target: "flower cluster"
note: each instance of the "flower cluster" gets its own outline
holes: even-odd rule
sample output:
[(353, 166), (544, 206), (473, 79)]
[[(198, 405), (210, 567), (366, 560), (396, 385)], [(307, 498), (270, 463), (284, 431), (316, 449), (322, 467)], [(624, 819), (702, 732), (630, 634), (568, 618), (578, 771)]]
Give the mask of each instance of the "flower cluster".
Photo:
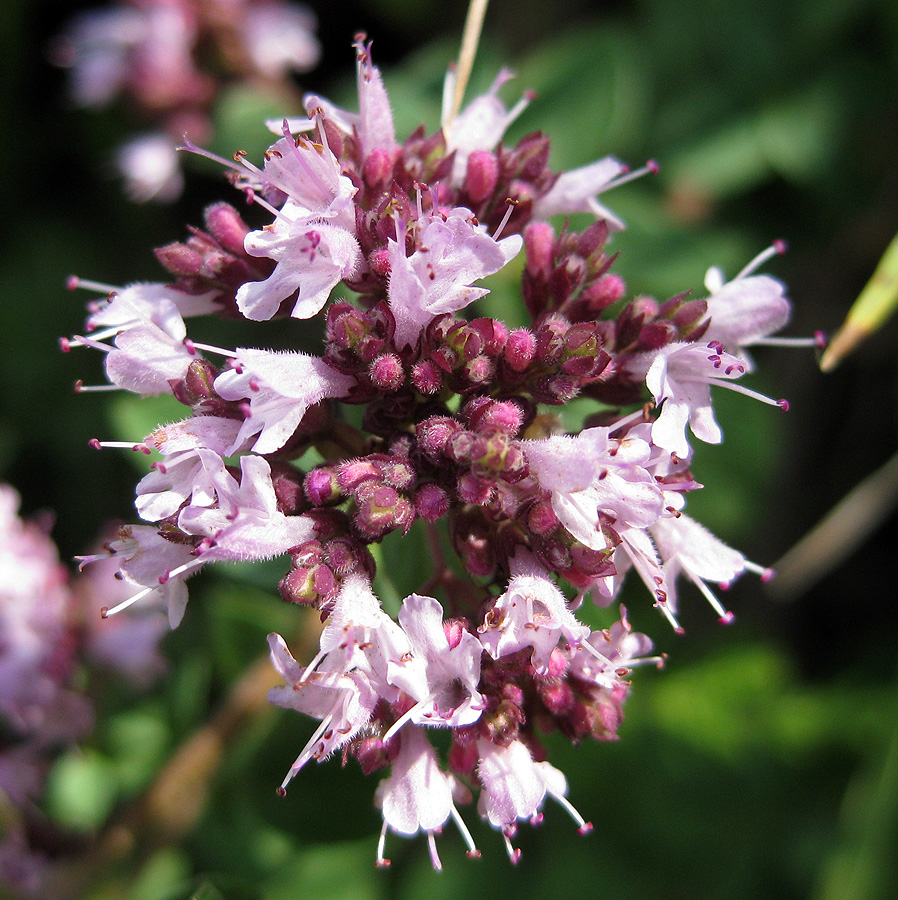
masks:
[(212, 136), (212, 108), (225, 86), (240, 79), (271, 87), (283, 96), (291, 91), (287, 78), (291, 72), (305, 72), (316, 66), (321, 51), (314, 33), (317, 21), (309, 8), (282, 0), (119, 0), (116, 6), (79, 13), (53, 45), (51, 56), (57, 64), (71, 69), (71, 92), (74, 102), (83, 107), (102, 108), (121, 95), (140, 119), (150, 122), (153, 128), (130, 139), (117, 152), (116, 167), (124, 178), (127, 195), (136, 202), (175, 200), (184, 186), (176, 146), (185, 130), (195, 135)]
[[(278, 136), (259, 167), (239, 153), (227, 166), (232, 182), (271, 217), (254, 230), (226, 203), (208, 208), (204, 228), (156, 252), (173, 281), (118, 288), (91, 305), (86, 334), (63, 342), (103, 351), (112, 385), (144, 395), (169, 392), (190, 410), (186, 417), (125, 446), (161, 457), (137, 486), (137, 511), (148, 524), (126, 526), (107, 550), (134, 591), (113, 613), (151, 594), (166, 598), (172, 625), (181, 618), (187, 598), (186, 578), (210, 562), (290, 556), (280, 589), (285, 601), (317, 609), (325, 625), (315, 659), (301, 665), (278, 634), (270, 636), (271, 658), (285, 682), (270, 699), (321, 722), (284, 779), (282, 789), (306, 764), (339, 750), (369, 773), (389, 769), (376, 794), (384, 822), (377, 862), (383, 864), (386, 834), (425, 832), (438, 868), (434, 836), (451, 817), (477, 853), (457, 808), (477, 796), (478, 813), (503, 833), (512, 860), (517, 822), (539, 819), (547, 795), (568, 808), (582, 832), (590, 827), (567, 801), (565, 777), (547, 761), (538, 734), (557, 730), (572, 740), (615, 738), (634, 665), (658, 661), (646, 636), (632, 632), (624, 610), (610, 629), (593, 630), (574, 615), (584, 599), (608, 606), (632, 566), (675, 629), (680, 575), (697, 584), (724, 622), (732, 618), (709, 588), (757, 568), (682, 513), (688, 492), (700, 488), (690, 470), (691, 440), (722, 441), (711, 403), (712, 387), (730, 388), (785, 409), (738, 383), (751, 366), (745, 350), (784, 326), (791, 312), (781, 283), (753, 271), (781, 247), (770, 247), (729, 283), (712, 269), (706, 299), (628, 300), (605, 245), (623, 224), (598, 199), (633, 173), (612, 157), (561, 175), (548, 168), (549, 139), (536, 132), (507, 147), (501, 138), (528, 98), (509, 112), (496, 94), (506, 75), (431, 136), (420, 128), (402, 143), (396, 137), (387, 93), (363, 36), (357, 49), (359, 113), (347, 112), (316, 96), (306, 97), (309, 119), (275, 124)], [(220, 315), (245, 324), (277, 317), (324, 318), (321, 355), (243, 347), (219, 348), (187, 338), (185, 317)], [(434, 574), (392, 619), (373, 592), (377, 565), (370, 546), (416, 526), (432, 539)], [(523, 254), (522, 294), (532, 324), (515, 330), (487, 315), (462, 316), (489, 292), (477, 284)], [(578, 397), (595, 400), (595, 414), (577, 434), (565, 434), (552, 410)], [(552, 227), (551, 215), (592, 211), (596, 221), (581, 232)], [(437, 528), (444, 521), (462, 573), (443, 564)], [(436, 728), (450, 734), (448, 756), (442, 762), (430, 738)], [(333, 292), (340, 285), (356, 294), (354, 303)], [(343, 411), (361, 405), (356, 428)]]
[(19, 497), (12, 487), (0, 483), (0, 813), (4, 825), (0, 839), (0, 890), (7, 887), (24, 896), (40, 896), (51, 861), (52, 838), (43, 847), (41, 837), (51, 831), (34, 802), (42, 792), (47, 770), (60, 749), (88, 735), (94, 722), (91, 700), (75, 686), (77, 671), (84, 663), (113, 670), (143, 684), (159, 674), (162, 662), (157, 645), (162, 632), (157, 611), (149, 609), (141, 616), (103, 624), (98, 615), (100, 603), (112, 601), (118, 585), (107, 562), (71, 581), (48, 534), (47, 520), (25, 521), (18, 517)]

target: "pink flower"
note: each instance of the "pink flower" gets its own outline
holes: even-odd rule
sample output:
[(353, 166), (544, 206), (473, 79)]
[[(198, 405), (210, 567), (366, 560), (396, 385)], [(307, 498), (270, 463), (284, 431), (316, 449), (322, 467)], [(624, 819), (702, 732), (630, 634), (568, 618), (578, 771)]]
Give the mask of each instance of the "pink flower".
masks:
[(740, 359), (724, 351), (719, 343), (713, 341), (707, 344), (677, 342), (662, 347), (653, 357), (646, 373), (646, 384), (661, 412), (652, 427), (652, 440), (658, 446), (684, 459), (689, 456), (690, 451), (685, 432), (687, 424), (698, 439), (708, 443), (721, 443), (722, 433), (713, 414), (710, 389), (712, 385), (727, 386), (727, 382), (742, 377), (746, 368)]
[(316, 20), (314, 13), (307, 7), (278, 0), (262, 0), (247, 6), (243, 28), (243, 37), (254, 68), (262, 75), (273, 80), (285, 78), (290, 71), (304, 72), (314, 67), (319, 61), (321, 47), (314, 35)]
[(209, 460), (199, 455), (198, 450), (207, 449), (220, 456), (228, 455), (233, 445), (239, 446), (237, 439), (241, 424), (238, 420), (209, 416), (199, 416), (158, 429), (145, 439), (144, 445), (155, 448), (166, 457), (164, 464), (155, 464), (153, 470), (138, 483), (135, 504), (140, 517), (148, 521), (159, 521), (174, 514), (189, 497), (191, 506), (211, 506), (215, 501), (215, 488), (205, 462)]
[(378, 850), (377, 864), (381, 866), (389, 863), (384, 857), (384, 846), (387, 829), (405, 835), (412, 835), (422, 830), (427, 834), (433, 866), (438, 870), (442, 868), (433, 837), (440, 830), (454, 810), (450, 779), (439, 767), (436, 753), (421, 728), (407, 724), (398, 734), (399, 750), (392, 764), (391, 774), (378, 785), (375, 801), (382, 810), (384, 819)]
[(444, 628), (442, 607), (434, 598), (412, 594), (404, 600), (399, 615), (399, 622), (411, 646), (410, 657), (403, 657), (389, 666), (388, 679), (416, 701), (414, 706), (394, 724), (384, 738), (397, 731), (406, 720), (421, 725), (441, 725), (456, 727), (473, 724), (480, 716), (484, 701), (477, 688), (480, 677), (480, 659), (483, 648), (477, 638), (467, 630), (460, 630), (457, 642), (450, 643)]
[(238, 308), (249, 320), (260, 321), (272, 318), (286, 299), (299, 292), (291, 314), (294, 318), (309, 319), (321, 310), (334, 287), (341, 281), (355, 275), (362, 261), (358, 243), (354, 235), (344, 228), (327, 224), (309, 222), (306, 216), (293, 220), (294, 208), (284, 209), (276, 221), (265, 229), (248, 234), (245, 241), (246, 252), (252, 256), (272, 258), (277, 264), (273, 273), (266, 280), (245, 282), (236, 294)]
[(478, 813), (495, 827), (502, 830), (511, 862), (517, 862), (521, 852), (512, 847), (510, 840), (520, 819), (538, 820), (541, 807), (547, 794), (556, 799), (575, 820), (581, 833), (587, 833), (592, 828), (566, 799), (567, 783), (564, 774), (547, 762), (535, 762), (526, 745), (516, 739), (507, 746), (500, 746), (480, 737), (477, 742), (480, 759), (477, 769), (477, 775), (482, 787), (478, 802)]
[(319, 358), (296, 352), (276, 352), (238, 347), (237, 352), (238, 365), (218, 376), (214, 383), (215, 391), (226, 400), (249, 399), (249, 414), (244, 420), (228, 453), (233, 453), (240, 446), (255, 438), (253, 448), (256, 453), (265, 454), (275, 452), (284, 446), (300, 424), (308, 408), (326, 398), (338, 398), (346, 395), (355, 382), (353, 378), (336, 371)]
[(34, 522), (26, 522), (18, 517), (19, 496), (12, 487), (0, 483), (0, 646), (0, 715), (13, 732), (32, 744), (35, 752), (57, 741), (70, 741), (90, 729), (91, 711), (88, 702), (67, 687), (70, 670), (69, 621), (72, 612), (72, 600), (66, 571), (59, 561), (57, 551), (45, 528)]
[(475, 98), (461, 110), (454, 120), (450, 120), (450, 113), (455, 87), (455, 69), (448, 69), (443, 92), (442, 127), (448, 150), (454, 152), (452, 183), (458, 185), (464, 181), (468, 157), (475, 151), (490, 151), (496, 148), (508, 128), (528, 106), (531, 98), (527, 94), (509, 111), (498, 97), (498, 90), (515, 75), (506, 68), (500, 71), (488, 92)]
[(769, 276), (751, 274), (762, 263), (775, 254), (784, 250), (784, 245), (776, 243), (753, 259), (732, 281), (725, 282), (723, 272), (717, 267), (709, 268), (705, 278), (705, 286), (711, 295), (707, 298), (707, 312), (704, 320), (709, 323), (704, 338), (719, 341), (727, 351), (742, 358), (748, 372), (755, 368), (744, 348), (762, 342), (787, 324), (791, 314), (791, 306), (785, 295), (785, 286)]
[(169, 203), (177, 199), (183, 190), (184, 178), (180, 169), (176, 143), (172, 138), (163, 133), (152, 132), (134, 137), (119, 148), (116, 154), (116, 167), (124, 179), (124, 191), (129, 200), (138, 203), (153, 201)]
[(574, 648), (589, 635), (589, 628), (581, 623), (568, 608), (564, 596), (545, 571), (525, 551), (519, 551), (511, 563), (511, 577), (507, 589), (495, 602), (478, 629), (484, 649), (495, 659), (517, 652), (526, 647), (532, 648), (532, 663), (538, 674), (548, 673), (551, 655), (563, 637)]
[(595, 550), (607, 549), (607, 541), (601, 529), (600, 514), (605, 514), (610, 521), (641, 528), (653, 523), (663, 512), (663, 496), (653, 477), (645, 467), (651, 457), (652, 449), (645, 440), (628, 436), (621, 440), (610, 438), (610, 428), (588, 428), (573, 437), (565, 435), (520, 442), (527, 460), (541, 487), (551, 493), (552, 508), (565, 528), (583, 544)]
[(239, 483), (227, 470), (223, 461), (211, 450), (198, 450), (217, 494), (217, 507), (186, 506), (179, 514), (178, 525), (183, 532), (207, 539), (199, 548), (198, 564), (217, 560), (259, 560), (279, 555), (313, 538), (315, 525), (305, 516), (289, 516), (279, 511), (268, 462), (260, 456), (245, 455), (240, 458), (241, 477)]
[(616, 179), (627, 171), (627, 167), (615, 158), (609, 156), (585, 166), (560, 174), (551, 189), (535, 201), (533, 209), (534, 219), (546, 219), (556, 214), (591, 213), (597, 218), (605, 220), (612, 232), (624, 229), (624, 223), (596, 199), (602, 192), (616, 186)]
[(458, 206), (445, 214), (424, 216), (418, 220), (419, 231), (414, 254), (406, 256), (404, 240), (388, 241), (391, 270), (388, 298), (396, 323), (395, 341), (397, 347), (414, 344), (427, 324), (440, 314), (457, 312), (488, 293), (488, 289), (470, 287), (473, 282), (496, 272), (513, 259), (522, 248), (522, 237), (515, 235), (496, 241), (477, 224), (470, 210)]
[[(354, 43), (357, 53), (357, 85), (359, 101), (359, 113), (350, 113), (337, 107), (315, 94), (305, 95), (304, 104), (310, 113), (317, 108), (321, 109), (327, 118), (332, 121), (348, 135), (356, 133), (359, 139), (362, 158), (366, 158), (375, 149), (387, 150), (392, 155), (397, 148), (391, 108), (380, 71), (373, 63), (371, 57), (371, 42), (365, 43), (365, 35), (359, 35)], [(289, 126), (293, 131), (300, 130), (302, 123), (290, 121)]]
[(749, 565), (742, 554), (722, 542), (696, 521), (684, 515), (659, 520), (651, 529), (660, 554), (663, 559), (669, 602), (674, 611), (677, 607), (675, 584), (678, 575), (683, 574), (697, 586), (725, 624), (732, 621), (733, 616), (725, 610), (707, 586), (707, 581), (723, 584), (728, 584), (736, 579)]
[(282, 791), (310, 759), (322, 760), (356, 736), (367, 724), (379, 699), (378, 695), (361, 672), (332, 671), (326, 666), (319, 671), (309, 674), (297, 664), (281, 635), (269, 634), (268, 639), (273, 664), (287, 684), (272, 688), (268, 696), (269, 702), (282, 707), (292, 709), (320, 720), (320, 724), (295, 761), (281, 786)]

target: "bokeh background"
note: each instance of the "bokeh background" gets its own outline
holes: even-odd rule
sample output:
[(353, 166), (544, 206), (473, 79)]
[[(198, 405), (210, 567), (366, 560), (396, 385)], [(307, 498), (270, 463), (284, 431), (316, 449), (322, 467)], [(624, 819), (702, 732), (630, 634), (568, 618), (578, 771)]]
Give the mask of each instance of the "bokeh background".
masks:
[[(550, 896), (561, 891), (614, 898), (884, 900), (898, 896), (898, 699), (895, 511), (855, 548), (856, 521), (847, 519), (829, 570), (802, 574), (786, 592), (747, 576), (726, 598), (738, 621), (722, 629), (696, 592), (683, 597), (685, 636), (672, 635), (637, 584), (625, 596), (634, 624), (671, 656), (665, 671), (639, 670), (619, 743), (570, 747), (549, 737), (550, 757), (569, 776), (571, 800), (597, 827), (582, 839), (558, 806), (538, 829), (521, 828), (521, 864), (509, 867), (498, 837), (471, 820), (485, 858), (469, 862), (454, 832), (439, 841), (445, 872), (432, 874), (423, 840), (390, 840), (391, 869), (372, 868), (379, 816), (370, 801), (375, 782), (336, 760), (304, 770), (285, 800), (273, 792), (313, 725), (263, 704), (235, 705), (234, 687), (263, 652), (266, 632), (298, 633), (304, 620), (275, 593), (281, 566), (223, 569), (195, 579), (184, 625), (165, 639), (170, 675), (148, 692), (113, 682), (88, 683), (100, 705), (93, 738), (62, 756), (51, 774), (45, 806), (73, 854), (90, 861), (70, 883), (87, 898), (250, 900)], [(700, 285), (708, 265), (721, 265), (730, 277), (775, 237), (791, 247), (765, 269), (787, 282), (796, 313), (789, 333), (834, 332), (898, 227), (898, 6), (891, 0), (617, 0), (492, 0), (472, 90), (484, 91), (503, 64), (518, 75), (502, 92), (509, 103), (530, 88), (537, 98), (510, 130), (511, 141), (538, 128), (552, 137), (554, 168), (569, 168), (611, 153), (635, 165), (655, 157), (662, 171), (607, 196), (608, 204), (627, 221), (616, 268), (634, 292), (665, 297)], [(124, 105), (92, 114), (71, 106), (64, 73), (48, 64), (47, 45), (83, 3), (7, 1), (1, 23), (3, 207), (0, 236), (0, 479), (16, 484), (26, 515), (51, 509), (63, 559), (85, 551), (109, 519), (133, 520), (133, 485), (146, 466), (143, 457), (90, 450), (90, 437), (135, 439), (178, 411), (108, 395), (74, 395), (73, 381), (100, 382), (100, 360), (86, 353), (61, 355), (56, 338), (82, 328), (84, 298), (64, 288), (69, 273), (117, 284), (163, 278), (151, 248), (179, 239), (213, 199), (241, 201), (209, 163), (189, 160), (187, 190), (174, 205), (129, 204), (110, 172), (113, 149), (135, 126)], [(694, 469), (707, 488), (689, 509), (721, 537), (763, 565), (774, 563), (848, 492), (898, 452), (898, 331), (892, 322), (831, 374), (822, 375), (810, 351), (764, 350), (752, 386), (793, 403), (787, 415), (732, 395), (717, 398), (726, 443), (700, 449)], [(353, 106), (353, 34), (366, 29), (392, 98), (399, 135), (421, 123), (437, 128), (442, 74), (457, 51), (465, 4), (418, 0), (312, 1), (324, 50), (322, 64), (298, 84)], [(221, 98), (214, 150), (260, 152), (269, 139), (258, 118), (266, 103), (241, 95)], [(116, 846), (107, 826), (158, 787), (160, 770), (172, 779), (159, 815), (133, 825), (134, 845)], [(409, 566), (390, 569), (382, 591), (410, 592), (421, 574)], [(519, 317), (509, 284), (497, 283), (492, 310)], [(190, 740), (200, 743), (179, 775), (164, 767)], [(413, 557), (414, 535), (383, 550)]]

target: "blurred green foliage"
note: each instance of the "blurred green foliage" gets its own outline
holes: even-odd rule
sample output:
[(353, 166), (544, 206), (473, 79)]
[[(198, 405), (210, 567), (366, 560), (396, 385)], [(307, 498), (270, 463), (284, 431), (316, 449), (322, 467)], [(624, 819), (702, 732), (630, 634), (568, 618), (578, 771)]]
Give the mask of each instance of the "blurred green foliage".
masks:
[[(696, 594), (684, 596), (686, 637), (672, 636), (637, 584), (625, 596), (636, 627), (649, 632), (671, 659), (665, 672), (638, 671), (620, 743), (572, 747), (549, 737), (550, 758), (569, 775), (571, 799), (597, 828), (582, 839), (561, 809), (550, 807), (540, 829), (521, 829), (522, 862), (508, 867), (500, 840), (467, 814), (485, 858), (466, 861), (459, 836), (449, 832), (438, 842), (446, 871), (432, 874), (423, 840), (389, 839), (390, 870), (372, 868), (379, 817), (371, 802), (375, 782), (336, 760), (306, 769), (283, 800), (273, 791), (314, 726), (282, 710), (264, 709), (226, 745), (200, 822), (173, 845), (148, 833), (124, 860), (106, 868), (86, 896), (99, 900), (365, 900), (488, 895), (495, 900), (565, 893), (628, 899), (887, 900), (898, 895), (898, 754), (894, 584), (886, 562), (894, 544), (894, 521), (866, 552), (788, 610), (765, 601), (757, 582), (741, 584), (730, 599), (738, 624), (721, 630)], [(501, 92), (509, 102), (529, 88), (537, 97), (511, 131), (511, 141), (537, 128), (552, 135), (554, 166), (568, 169), (610, 152), (638, 166), (647, 156), (660, 159), (661, 172), (606, 197), (630, 227), (615, 239), (617, 268), (634, 291), (662, 297), (700, 285), (712, 263), (732, 275), (772, 238), (786, 237), (794, 252), (767, 267), (791, 285), (798, 334), (837, 325), (896, 229), (898, 186), (898, 6), (891, 0), (792, 0), (762, 5), (746, 0), (635, 0), (603, 3), (494, 0), (473, 89), (483, 91), (503, 64), (518, 74)], [(107, 517), (130, 519), (134, 480), (145, 459), (87, 450), (91, 436), (139, 439), (157, 423), (179, 417), (178, 405), (72, 394), (74, 378), (100, 382), (100, 362), (86, 354), (60, 355), (54, 340), (81, 327), (83, 301), (62, 289), (69, 272), (114, 282), (161, 277), (149, 248), (180, 238), (206, 205), (230, 190), (193, 164), (189, 193), (172, 209), (129, 206), (105, 173), (112, 146), (129, 128), (120, 109), (92, 117), (66, 108), (61, 78), (45, 65), (43, 46), (65, 19), (62, 5), (18, 4), (5, 20), (3, 116), (8, 202), (0, 260), (3, 324), (0, 334), (0, 475), (21, 489), (26, 509), (53, 508), (63, 554), (83, 552)], [(725, 539), (765, 563), (777, 556), (851, 485), (893, 451), (896, 441), (895, 331), (888, 331), (826, 382), (806, 355), (765, 354), (754, 386), (795, 400), (788, 417), (733, 396), (717, 398), (726, 444), (699, 448), (694, 471), (709, 487), (690, 500), (690, 510)], [(223, 567), (195, 579), (184, 625), (166, 639), (171, 675), (148, 695), (111, 682), (89, 685), (99, 700), (97, 731), (86, 747), (63, 755), (51, 777), (46, 811), (87, 846), (109, 814), (140, 797), (166, 760), (225, 701), (236, 680), (264, 650), (266, 632), (297, 633), (302, 616), (276, 598), (279, 562), (264, 566)], [(305, 85), (352, 106), (351, 31), (368, 26), (384, 70), (401, 135), (422, 121), (436, 129), (443, 71), (456, 50), (462, 3), (436, 26), (436, 3), (369, 0), (349, 6), (317, 3), (329, 66)], [(389, 608), (428, 577), (428, 548), (418, 530), (385, 543), (378, 588)], [(264, 146), (267, 136), (252, 120), (278, 111), (269, 98), (238, 92), (222, 101), (218, 152)], [(513, 282), (503, 272), (486, 303), (521, 324)], [(256, 332), (272, 345), (312, 345), (314, 333), (292, 323)], [(197, 324), (195, 338), (235, 344), (228, 325)]]

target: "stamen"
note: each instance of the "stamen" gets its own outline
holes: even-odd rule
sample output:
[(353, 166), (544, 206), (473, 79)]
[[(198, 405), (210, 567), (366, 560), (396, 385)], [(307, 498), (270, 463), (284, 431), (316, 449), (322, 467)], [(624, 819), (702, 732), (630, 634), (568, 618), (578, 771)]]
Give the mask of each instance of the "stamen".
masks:
[(212, 345), (200, 342), (195, 342), (188, 338), (184, 338), (183, 344), (192, 355), (197, 350), (202, 350), (234, 359), (238, 358), (236, 352), (231, 351)]
[(384, 857), (385, 844), (387, 828), (387, 824), (384, 820), (377, 846), (377, 857), (374, 865), (379, 868), (385, 868), (391, 866), (391, 861)]
[(775, 240), (772, 244), (760, 253), (747, 264), (735, 277), (734, 281), (748, 276), (758, 268), (765, 262), (774, 256), (784, 254), (788, 248), (784, 240)]
[(759, 575), (762, 581), (766, 583), (775, 577), (776, 573), (774, 569), (770, 567), (763, 567), (755, 563), (745, 561), (745, 567), (747, 570)]
[(76, 275), (70, 275), (66, 281), (66, 286), (68, 290), (85, 289), (95, 291), (107, 295), (115, 293), (121, 290), (121, 288), (112, 286), (105, 283), (95, 281), (87, 279), (83, 279)]
[(783, 337), (772, 337), (760, 338), (752, 340), (752, 346), (762, 345), (789, 348), (805, 348), (822, 349), (825, 345), (825, 338), (820, 332), (814, 336), (805, 338), (795, 337), (791, 338)]
[(434, 831), (427, 831), (427, 838), (432, 865), (435, 871), (442, 871), (442, 866), (441, 861), (438, 854), (434, 835)]
[(685, 630), (679, 623), (677, 619), (669, 608), (667, 601), (665, 600), (656, 599), (655, 607), (660, 609), (664, 616), (666, 617), (673, 628), (676, 634), (684, 634)]
[(123, 441), (101, 441), (97, 438), (93, 438), (88, 442), (89, 446), (97, 450), (104, 449), (129, 449), (135, 452), (142, 452), (146, 455), (150, 455), (152, 449), (140, 442), (136, 443)]
[(140, 591), (111, 609), (105, 607), (101, 609), (101, 617), (105, 619), (126, 609), (144, 597), (158, 589), (158, 586), (149, 586)]
[(292, 765), (287, 775), (281, 784), (281, 788), (285, 790), (292, 779), (296, 776), (306, 763), (312, 756), (312, 749), (321, 737), (329, 728), (335, 712), (340, 703), (342, 698), (338, 697), (337, 700), (331, 709), (325, 716), (314, 733)]
[(239, 172), (240, 170), (236, 163), (202, 148), (190, 141), (185, 134), (184, 138), (185, 144), (176, 148), (176, 150), (190, 152), (209, 159), (229, 169)]
[(510, 862), (515, 866), (521, 858), (522, 852), (519, 848), (514, 848), (508, 835), (503, 830), (503, 837)]
[(695, 584), (717, 614), (718, 614), (718, 621), (722, 624), (731, 624), (735, 619), (734, 613), (725, 609), (721, 604), (718, 599), (703, 580), (694, 576), (690, 575), (690, 579)]
[(258, 194), (255, 191), (252, 187), (245, 187), (244, 194), (249, 205), (256, 204), (262, 207), (271, 213), (276, 218), (281, 218), (281, 211), (272, 205)]
[(742, 385), (714, 377), (709, 377), (705, 379), (694, 379), (684, 378), (683, 381), (704, 381), (709, 384), (714, 385), (728, 389), (760, 401), (766, 404), (779, 407), (785, 411), (789, 410), (789, 404), (787, 400), (782, 399), (776, 400), (751, 389), (747, 388)]
[(601, 188), (601, 192), (613, 189), (648, 174), (657, 174), (660, 168), (656, 161), (652, 160), (648, 160), (644, 166), (638, 169), (630, 171), (626, 169), (617, 177), (612, 179)]
[(380, 740), (385, 744), (398, 732), (401, 727), (405, 724), (427, 704), (433, 697), (428, 697), (414, 705), (394, 722)]
[(593, 830), (593, 825), (585, 820), (579, 812), (564, 795), (555, 793), (550, 791), (553, 797), (568, 813), (577, 824), (579, 834), (586, 834)]
[(502, 220), (493, 235), (493, 240), (498, 241), (501, 234), (509, 220), (514, 210), (518, 205), (518, 201), (512, 198), (507, 198), (506, 201), (507, 208)]
[(450, 813), (462, 837), (468, 848), (467, 855), (470, 858), (478, 858), (482, 855), (477, 847), (472, 836), (463, 819), (453, 803), (450, 808)]
[(100, 385), (85, 385), (80, 379), (75, 381), (74, 386), (75, 393), (103, 392), (124, 390), (117, 385), (112, 384)]

